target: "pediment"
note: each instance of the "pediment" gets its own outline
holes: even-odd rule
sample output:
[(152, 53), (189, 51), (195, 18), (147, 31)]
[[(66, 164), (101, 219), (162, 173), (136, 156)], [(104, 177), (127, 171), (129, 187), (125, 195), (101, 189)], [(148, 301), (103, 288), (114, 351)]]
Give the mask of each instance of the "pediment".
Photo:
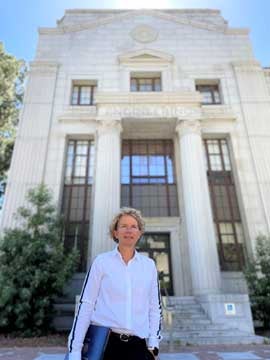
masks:
[[(174, 11), (172, 10), (157, 10), (144, 9), (140, 10), (118, 10), (114, 12), (113, 10), (109, 11), (95, 10), (67, 10), (65, 16), (59, 21), (57, 28), (40, 28), (39, 33), (63, 33), (76, 32), (84, 30), (96, 28), (105, 25), (138, 16), (149, 16), (154, 17), (182, 25), (186, 25), (195, 28), (222, 33), (232, 32), (237, 32), (239, 29), (230, 29), (225, 21), (217, 23), (209, 21), (210, 22), (204, 21), (192, 20), (192, 16), (187, 16), (178, 9)], [(207, 18), (207, 12), (219, 15), (219, 11), (206, 9), (188, 10), (189, 12), (200, 13), (204, 14), (204, 17)], [(80, 21), (74, 21), (74, 23), (65, 23), (65, 17), (68, 14), (78, 18)], [(83, 21), (81, 21), (81, 16), (87, 14), (87, 11), (90, 15), (93, 11), (99, 15), (92, 19), (85, 17)], [(248, 31), (245, 29), (240, 29), (240, 33)]]
[(118, 59), (120, 63), (148, 63), (146, 62), (155, 63), (169, 63), (173, 61), (174, 57), (171, 55), (160, 51), (149, 49), (141, 49), (141, 50), (129, 52), (119, 55)]

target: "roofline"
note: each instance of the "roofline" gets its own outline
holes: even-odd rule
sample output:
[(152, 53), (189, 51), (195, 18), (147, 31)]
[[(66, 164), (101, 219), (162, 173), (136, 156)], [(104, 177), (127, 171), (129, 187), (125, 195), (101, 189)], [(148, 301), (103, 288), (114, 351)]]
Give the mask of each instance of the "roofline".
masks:
[(151, 12), (152, 11), (162, 11), (171, 12), (176, 13), (174, 12), (184, 13), (191, 12), (189, 13), (199, 12), (203, 12), (219, 14), (221, 13), (221, 11), (217, 9), (199, 8), (186, 8), (188, 9), (182, 8), (183, 9), (175, 8), (151, 8), (144, 9), (146, 8), (130, 9), (125, 9), (121, 8), (117, 9), (97, 9), (99, 8), (93, 9), (82, 9), (78, 9), (74, 8), (76, 9), (69, 9), (65, 10), (65, 13), (72, 13), (70, 14), (79, 13), (96, 13), (100, 12), (105, 13), (117, 12), (117, 13), (121, 12), (134, 11), (147, 11)]

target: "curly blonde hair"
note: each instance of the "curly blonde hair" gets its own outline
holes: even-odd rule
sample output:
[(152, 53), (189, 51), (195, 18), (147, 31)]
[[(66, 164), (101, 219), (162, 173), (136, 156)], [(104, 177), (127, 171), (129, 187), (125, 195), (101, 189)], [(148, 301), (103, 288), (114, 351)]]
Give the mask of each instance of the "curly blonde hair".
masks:
[(114, 217), (111, 222), (109, 230), (110, 230), (110, 235), (113, 240), (118, 243), (118, 238), (117, 240), (114, 236), (114, 231), (117, 230), (118, 223), (121, 217), (126, 215), (131, 216), (137, 221), (139, 229), (143, 235), (145, 228), (145, 223), (143, 219), (140, 211), (133, 208), (124, 207), (120, 209), (120, 210)]

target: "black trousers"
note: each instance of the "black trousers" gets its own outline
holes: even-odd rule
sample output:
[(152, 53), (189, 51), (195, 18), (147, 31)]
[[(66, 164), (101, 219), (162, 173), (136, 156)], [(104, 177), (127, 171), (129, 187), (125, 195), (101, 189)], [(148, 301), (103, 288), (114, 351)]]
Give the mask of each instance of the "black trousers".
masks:
[(122, 341), (117, 337), (115, 335), (111, 334), (108, 341), (103, 360), (154, 360), (154, 356), (152, 354), (147, 348), (146, 341), (138, 337), (134, 337), (127, 342)]

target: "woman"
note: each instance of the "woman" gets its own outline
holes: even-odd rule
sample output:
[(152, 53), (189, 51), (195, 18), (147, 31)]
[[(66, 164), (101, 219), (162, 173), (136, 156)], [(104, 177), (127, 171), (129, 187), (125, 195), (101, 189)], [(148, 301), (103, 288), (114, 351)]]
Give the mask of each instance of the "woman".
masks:
[(114, 241), (118, 244), (114, 250), (98, 255), (94, 261), (86, 277), (81, 295), (78, 309), (69, 338), (69, 360), (81, 360), (81, 351), (85, 335), (90, 323), (110, 327), (111, 331), (108, 343), (105, 351), (104, 360), (137, 360), (156, 359), (158, 352), (160, 337), (162, 311), (160, 297), (157, 271), (154, 261), (145, 256), (138, 253), (135, 249), (137, 243), (144, 231), (144, 222), (139, 211), (129, 208), (123, 208), (113, 219), (110, 228), (110, 234)]

